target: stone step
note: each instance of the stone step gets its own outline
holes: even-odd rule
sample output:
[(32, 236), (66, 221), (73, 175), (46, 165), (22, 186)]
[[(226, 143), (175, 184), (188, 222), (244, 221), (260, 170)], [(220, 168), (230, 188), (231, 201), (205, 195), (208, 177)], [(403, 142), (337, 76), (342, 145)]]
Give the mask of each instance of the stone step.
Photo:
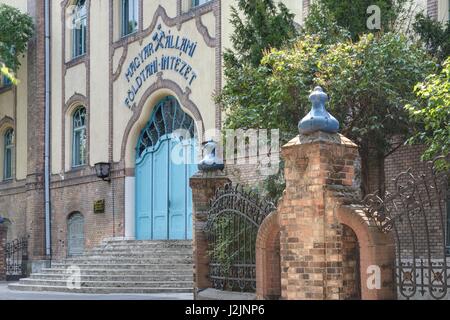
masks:
[[(51, 268), (45, 268), (40, 272), (32, 275), (27, 279), (21, 279), (19, 283), (8, 285), (12, 290), (33, 291), (50, 291), (80, 293), (96, 293), (100, 294), (113, 293), (131, 293), (135, 294), (176, 292), (185, 293), (193, 293), (193, 258), (192, 241), (139, 241), (115, 240), (106, 242), (82, 255), (52, 262)], [(72, 290), (67, 285), (67, 280), (72, 280), (73, 272), (69, 267), (80, 267), (81, 288)]]
[(192, 254), (175, 254), (165, 253), (167, 254), (159, 253), (155, 254), (155, 253), (130, 254), (122, 253), (116, 253), (110, 252), (112, 253), (107, 253), (101, 254), (99, 253), (80, 256), (68, 258), (63, 260), (64, 261), (84, 260), (89, 259), (148, 259), (185, 259), (192, 260)]
[(159, 241), (150, 241), (146, 242), (111, 242), (101, 245), (95, 248), (138, 248), (136, 249), (143, 248), (147, 248), (151, 249), (156, 248), (160, 248), (187, 249), (192, 248), (192, 242), (173, 242), (169, 241), (165, 242)]
[(192, 255), (193, 253), (192, 249), (168, 249), (160, 248), (156, 249), (144, 249), (140, 250), (120, 249), (93, 249), (80, 256), (106, 254), (126, 254), (134, 256), (134, 255), (151, 254), (179, 255)]
[(147, 271), (156, 270), (192, 270), (193, 266), (192, 264), (109, 264), (105, 263), (93, 264), (71, 264), (59, 263), (57, 264), (52, 264), (53, 267), (60, 268), (67, 268), (72, 266), (76, 266), (82, 269), (109, 269), (111, 270), (116, 269), (149, 270)]
[(120, 258), (98, 257), (89, 258), (67, 259), (61, 263), (68, 265), (89, 264), (100, 264), (104, 263), (113, 264), (192, 264), (192, 258), (173, 258), (169, 257), (159, 258), (143, 258), (139, 259), (129, 258)]
[[(139, 275), (125, 275), (95, 274), (81, 274), (81, 281), (113, 281), (136, 282), (150, 282), (159, 281), (170, 282), (177, 281), (186, 282), (193, 281), (193, 274), (179, 274), (151, 275), (147, 274)], [(62, 273), (57, 274), (51, 273), (42, 273), (38, 274), (32, 274), (29, 279), (34, 280), (54, 280), (67, 281), (73, 275)]]
[(99, 254), (86, 255), (74, 257), (70, 257), (62, 260), (56, 261), (57, 262), (83, 260), (102, 259), (100, 260), (111, 259), (135, 259), (133, 260), (140, 259), (138, 260), (145, 259), (162, 259), (160, 260), (169, 259), (172, 261), (183, 260), (188, 260), (192, 261), (194, 255), (190, 254), (152, 254), (148, 253), (131, 255), (132, 254), (111, 253), (107, 253), (103, 254), (97, 253)]
[[(135, 287), (142, 288), (193, 288), (193, 281), (137, 281), (84, 281), (82, 278), (80, 283), (81, 287), (93, 288), (98, 287), (109, 287), (120, 288), (124, 287), (131, 288)], [(26, 279), (21, 279), (19, 283), (25, 285), (36, 286), (34, 285), (45, 286), (55, 286), (60, 287), (67, 286), (67, 280), (32, 279), (28, 278)]]
[[(80, 271), (82, 275), (94, 275), (129, 276), (140, 276), (153, 275), (157, 277), (161, 277), (165, 275), (172, 276), (177, 276), (192, 275), (192, 267), (188, 268), (178, 269), (165, 269), (157, 270), (139, 269), (135, 270), (131, 269), (96, 269), (82, 268)], [(42, 269), (41, 274), (60, 275), (67, 275), (67, 268), (50, 268), (48, 269)]]
[(192, 245), (193, 241), (191, 240), (107, 240), (102, 242), (102, 245), (109, 244), (121, 244), (140, 245), (188, 245)]
[(190, 288), (157, 288), (119, 287), (83, 287), (79, 289), (70, 289), (66, 286), (52, 286), (30, 285), (25, 285), (17, 283), (15, 284), (10, 284), (8, 289), (19, 291), (59, 292), (66, 293), (74, 293), (97, 294), (142, 294), (165, 293), (192, 293), (193, 291), (192, 287)]

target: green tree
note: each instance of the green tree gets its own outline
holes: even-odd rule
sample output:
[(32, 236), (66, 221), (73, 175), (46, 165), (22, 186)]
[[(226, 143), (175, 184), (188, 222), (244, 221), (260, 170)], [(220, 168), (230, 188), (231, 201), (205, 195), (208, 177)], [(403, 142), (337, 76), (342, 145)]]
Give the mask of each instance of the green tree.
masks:
[(364, 192), (368, 193), (368, 169), (369, 157), (374, 158), (377, 164), (379, 189), (383, 192), (384, 184), (384, 159), (404, 143), (392, 143), (394, 137), (402, 137), (405, 142), (410, 132), (411, 120), (403, 108), (407, 104), (416, 101), (413, 89), (416, 83), (423, 80), (425, 76), (436, 70), (436, 64), (418, 44), (410, 43), (404, 35), (392, 33), (375, 35), (371, 34), (363, 36), (358, 42), (339, 43), (331, 48), (319, 63), (319, 69), (318, 82), (327, 90), (331, 97), (330, 108), (333, 114), (340, 120), (343, 134), (350, 138), (359, 145), (362, 162), (362, 173)]
[(357, 40), (360, 35), (374, 31), (367, 28), (367, 21), (370, 15), (366, 12), (370, 6), (375, 5), (380, 8), (380, 15), (381, 29), (385, 32), (393, 31), (396, 27), (396, 22), (405, 12), (409, 8), (408, 4), (412, 0), (360, 0), (356, 1), (352, 0), (318, 0), (315, 4), (330, 12), (337, 24), (341, 27), (349, 31), (353, 39)]
[(413, 86), (435, 70), (436, 65), (421, 47), (409, 42), (405, 36), (392, 33), (375, 35), (371, 34), (362, 36), (359, 41), (347, 41), (329, 45), (318, 36), (304, 36), (292, 47), (285, 49), (273, 49), (263, 57), (261, 67), (244, 69), (240, 77), (245, 94), (225, 91), (223, 100), (227, 114), (226, 125), (235, 128), (280, 128), (283, 142), (298, 134), (297, 123), (312, 108), (307, 96), (316, 84), (321, 84), (331, 97), (329, 109), (340, 121), (343, 134), (347, 136), (359, 144), (363, 165), (363, 178), (364, 191), (367, 192), (367, 169), (369, 149), (375, 149), (380, 168), (379, 174), (380, 188), (382, 188), (384, 173), (383, 167), (384, 159), (398, 146), (391, 143), (393, 137), (399, 135), (407, 135), (411, 127), (411, 123), (407, 113), (404, 109), (405, 104), (413, 102), (416, 98), (413, 92)]
[(435, 57), (440, 61), (443, 62), (446, 58), (450, 56), (450, 21), (446, 23), (442, 23), (434, 20), (429, 17), (422, 14), (416, 15), (416, 20), (413, 25), (414, 30), (424, 44), (429, 53)]
[[(406, 109), (412, 117), (418, 124), (416, 133), (410, 141), (411, 143), (418, 142), (423, 143), (428, 146), (423, 156), (424, 160), (430, 160), (439, 156), (448, 156), (450, 152), (450, 57), (448, 57), (443, 65), (443, 70), (438, 74), (433, 74), (427, 77), (425, 81), (416, 85), (415, 92), (420, 99), (417, 103), (407, 105)], [(450, 163), (448, 157), (440, 164), (446, 167), (450, 167)]]
[(273, 0), (238, 0), (238, 6), (231, 8), (231, 17), (230, 21), (234, 29), (231, 39), (233, 50), (227, 50), (225, 54), (225, 63), (230, 63), (229, 66), (234, 67), (238, 64), (250, 64), (254, 66), (258, 66), (265, 50), (272, 47), (278, 48), (286, 44), (289, 40), (294, 38), (297, 34), (294, 19), (294, 14), (289, 11), (283, 3), (276, 5)]
[(19, 58), (26, 52), (28, 42), (32, 36), (34, 31), (34, 24), (32, 18), (27, 14), (22, 13), (16, 8), (4, 4), (0, 4), (0, 59), (1, 73), (5, 75), (14, 82), (17, 82), (14, 75), (20, 66)]

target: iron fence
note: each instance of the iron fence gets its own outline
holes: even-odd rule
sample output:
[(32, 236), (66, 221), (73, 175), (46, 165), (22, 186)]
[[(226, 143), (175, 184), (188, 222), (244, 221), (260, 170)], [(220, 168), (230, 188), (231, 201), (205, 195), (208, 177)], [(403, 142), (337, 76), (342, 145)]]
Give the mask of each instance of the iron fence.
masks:
[(6, 275), (7, 281), (15, 281), (26, 276), (27, 265), (28, 257), (28, 239), (26, 237), (14, 240), (6, 244), (5, 248), (6, 258)]
[(428, 163), (427, 172), (416, 174), (410, 169), (399, 174), (393, 181), (394, 188), (383, 195), (373, 194), (366, 197), (364, 203), (367, 217), (375, 223), (383, 233), (393, 233), (396, 250), (396, 257), (395, 266), (397, 291), (400, 297), (406, 299), (449, 299), (450, 267), (447, 243), (448, 232), (447, 227), (449, 217), (446, 209), (448, 202), (449, 171), (438, 170), (437, 164), (441, 158)]
[(254, 193), (245, 191), (242, 187), (229, 184), (222, 189), (218, 190), (211, 202), (207, 223), (205, 229), (208, 239), (209, 246), (210, 266), (209, 275), (214, 288), (227, 291), (255, 292), (256, 288), (256, 239), (259, 228), (266, 216), (275, 210), (275, 206), (270, 202), (264, 200)]

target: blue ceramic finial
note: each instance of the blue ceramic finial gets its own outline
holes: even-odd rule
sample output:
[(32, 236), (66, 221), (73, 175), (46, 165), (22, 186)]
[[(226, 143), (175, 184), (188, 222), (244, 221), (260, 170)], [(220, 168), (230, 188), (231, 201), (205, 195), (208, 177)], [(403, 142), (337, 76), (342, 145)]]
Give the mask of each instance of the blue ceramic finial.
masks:
[(300, 134), (307, 135), (319, 131), (330, 133), (337, 133), (339, 129), (339, 121), (326, 111), (325, 105), (328, 101), (328, 96), (321, 87), (316, 87), (311, 94), (309, 98), (313, 105), (311, 110), (306, 117), (301, 120), (298, 126)]

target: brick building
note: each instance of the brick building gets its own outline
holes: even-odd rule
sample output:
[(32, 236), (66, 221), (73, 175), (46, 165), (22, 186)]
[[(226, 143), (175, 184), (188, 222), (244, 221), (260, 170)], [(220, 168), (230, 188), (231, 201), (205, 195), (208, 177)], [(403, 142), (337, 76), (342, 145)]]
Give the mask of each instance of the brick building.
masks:
[[(34, 17), (37, 33), (30, 42), (27, 55), (21, 59), (22, 65), (18, 73), (20, 84), (14, 87), (3, 80), (0, 97), (0, 215), (7, 219), (8, 240), (29, 235), (29, 257), (37, 265), (51, 257), (62, 258), (94, 247), (106, 238), (149, 239), (191, 239), (191, 191), (187, 180), (196, 170), (195, 165), (171, 166), (166, 159), (172, 151), (181, 145), (166, 137), (181, 127), (207, 141), (223, 126), (220, 107), (214, 103), (213, 94), (223, 87), (222, 52), (230, 46), (231, 26), (229, 22), (231, 0), (157, 0), (66, 0), (49, 2), (49, 21), (45, 20), (46, 15), (45, 0), (1, 0), (0, 2), (15, 6)], [(419, 168), (420, 147), (403, 147), (386, 160), (386, 181), (400, 170), (412, 166)], [(449, 5), (447, 0), (420, 0), (417, 4), (438, 20), (448, 19)], [(285, 0), (286, 5), (296, 14), (296, 20), (300, 25), (311, 1)], [(251, 165), (241, 166), (235, 180), (243, 182), (256, 182), (259, 174)], [(101, 163), (110, 163), (110, 181), (104, 181), (98, 177), (95, 166)], [(184, 139), (188, 148), (194, 146), (192, 139)], [(46, 21), (49, 27), (48, 44), (45, 35)], [(180, 185), (171, 183), (175, 180), (185, 182)], [(194, 150), (187, 156), (196, 158)], [(50, 142), (46, 151), (46, 141)]]

